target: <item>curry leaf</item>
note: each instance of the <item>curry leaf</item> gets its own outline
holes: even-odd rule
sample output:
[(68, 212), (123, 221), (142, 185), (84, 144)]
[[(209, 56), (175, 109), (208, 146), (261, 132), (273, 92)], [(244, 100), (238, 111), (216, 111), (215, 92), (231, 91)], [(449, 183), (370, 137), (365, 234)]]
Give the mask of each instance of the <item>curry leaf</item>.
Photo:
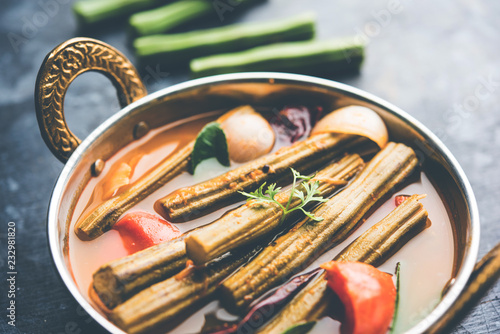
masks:
[(215, 122), (211, 122), (206, 125), (199, 133), (196, 139), (193, 150), (191, 154), (191, 171), (194, 173), (196, 166), (204, 160), (214, 157), (224, 166), (229, 166), (230, 164), (227, 142), (225, 134), (219, 123)]

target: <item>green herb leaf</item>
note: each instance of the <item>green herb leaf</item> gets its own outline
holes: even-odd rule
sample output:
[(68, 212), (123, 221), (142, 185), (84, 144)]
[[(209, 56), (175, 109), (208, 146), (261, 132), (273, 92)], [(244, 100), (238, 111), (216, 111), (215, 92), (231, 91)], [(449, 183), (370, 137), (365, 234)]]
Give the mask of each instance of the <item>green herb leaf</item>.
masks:
[(293, 174), (294, 178), (298, 179), (302, 179), (303, 180), (308, 181), (315, 177), (316, 174), (314, 174), (310, 176), (301, 175), (299, 172), (292, 168), (290, 168)]
[(316, 323), (316, 321), (311, 321), (309, 322), (302, 323), (295, 325), (294, 325), (285, 330), (282, 334), (305, 334), (309, 332), (314, 326)]
[(400, 269), (401, 265), (399, 261), (396, 266), (396, 293), (395, 308), (392, 322), (390, 330), (390, 334), (394, 333), (396, 327), (398, 311), (399, 306), (400, 294)]
[(320, 221), (324, 219), (321, 217), (315, 216), (313, 213), (309, 212), (302, 208), (299, 209), (306, 215), (306, 216), (315, 221)]
[(214, 157), (224, 166), (229, 166), (230, 164), (226, 136), (219, 123), (215, 122), (211, 122), (206, 125), (199, 133), (196, 139), (194, 147), (191, 156), (191, 172), (194, 173), (196, 166), (204, 160)]
[[(256, 200), (260, 202), (266, 202), (275, 203), (282, 209), (283, 213), (281, 220), (283, 221), (288, 214), (299, 209), (308, 217), (316, 221), (321, 221), (323, 218), (315, 216), (314, 214), (304, 209), (307, 204), (313, 202), (323, 202), (328, 201), (321, 196), (315, 196), (320, 193), (319, 188), (319, 181), (309, 182), (315, 175), (311, 176), (304, 176), (292, 168), (293, 180), (292, 187), (285, 207), (274, 198), (281, 191), (282, 187), (276, 187), (275, 183), (272, 184), (264, 191), (266, 183), (263, 183), (258, 189), (249, 193), (241, 191), (238, 192), (248, 197), (247, 201), (252, 200)], [(297, 198), (300, 200), (300, 204), (293, 208), (289, 208), (293, 198)], [(305, 181), (301, 183), (303, 190), (296, 188), (298, 179)]]

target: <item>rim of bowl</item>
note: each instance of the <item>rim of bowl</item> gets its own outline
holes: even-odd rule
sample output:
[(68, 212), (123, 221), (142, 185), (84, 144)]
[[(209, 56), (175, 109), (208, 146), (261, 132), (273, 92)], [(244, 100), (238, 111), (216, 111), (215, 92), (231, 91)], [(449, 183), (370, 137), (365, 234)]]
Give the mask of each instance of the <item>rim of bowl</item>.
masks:
[(433, 143), (439, 153), (450, 166), (452, 174), (456, 175), (459, 188), (463, 191), (464, 196), (469, 208), (471, 223), (469, 250), (465, 257), (461, 267), (455, 278), (455, 282), (446, 295), (428, 315), (405, 333), (410, 334), (422, 333), (444, 315), (458, 297), (464, 288), (476, 262), (479, 249), (480, 227), (477, 203), (470, 184), (463, 170), (456, 159), (440, 139), (411, 115), (392, 104), (372, 94), (351, 86), (331, 80), (304, 75), (274, 72), (244, 72), (211, 76), (192, 80), (170, 86), (148, 95), (128, 105), (110, 117), (89, 134), (76, 149), (66, 163), (57, 180), (50, 199), (47, 217), (47, 231), (51, 256), (61, 278), (72, 295), (76, 300), (94, 320), (107, 330), (114, 333), (125, 333), (97, 311), (93, 307), (80, 292), (69, 271), (65, 264), (64, 256), (61, 251), (57, 222), (58, 214), (65, 186), (87, 148), (105, 131), (116, 124), (125, 114), (139, 106), (148, 104), (155, 99), (199, 86), (228, 82), (264, 82), (270, 79), (300, 84), (306, 83), (328, 89), (332, 89), (342, 93), (377, 105), (405, 122), (424, 138)]

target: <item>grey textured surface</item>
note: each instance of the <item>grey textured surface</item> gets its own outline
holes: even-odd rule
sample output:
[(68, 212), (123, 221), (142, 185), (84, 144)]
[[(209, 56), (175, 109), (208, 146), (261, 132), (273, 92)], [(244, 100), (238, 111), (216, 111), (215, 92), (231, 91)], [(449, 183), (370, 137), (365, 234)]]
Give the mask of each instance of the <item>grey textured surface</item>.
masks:
[[(336, 79), (380, 96), (407, 111), (435, 132), (453, 152), (468, 176), (478, 200), (482, 225), (480, 255), (484, 254), (500, 240), (499, 217), (500, 180), (497, 164), (500, 160), (500, 59), (498, 55), (500, 40), (500, 2), (491, 0), (392, 1), (268, 0), (246, 11), (237, 8), (225, 15), (224, 22), (270, 20), (309, 10), (317, 11), (320, 38), (359, 34), (368, 41), (366, 60), (360, 74)], [(52, 156), (41, 140), (34, 112), (33, 93), (36, 74), (45, 55), (56, 45), (72, 37), (85, 35), (104, 40), (133, 58), (123, 26), (116, 24), (104, 27), (98, 32), (79, 31), (71, 12), (71, 1), (63, 0), (18, 1), (0, 0), (0, 244), (1, 310), (6, 308), (6, 222), (15, 221), (17, 228), (17, 326), (14, 330), (6, 324), (5, 310), (0, 313), (0, 333), (99, 333), (103, 330), (81, 310), (62, 284), (52, 264), (46, 239), (45, 220), (50, 192), (63, 165)], [(82, 137), (119, 108), (113, 88), (104, 77), (87, 73), (75, 81), (68, 94), (65, 104), (70, 125)], [(455, 333), (500, 333), (500, 285), (497, 284), (461, 324), (455, 329)], [(186, 73), (169, 74), (161, 67), (139, 67), (150, 92), (189, 79)]]

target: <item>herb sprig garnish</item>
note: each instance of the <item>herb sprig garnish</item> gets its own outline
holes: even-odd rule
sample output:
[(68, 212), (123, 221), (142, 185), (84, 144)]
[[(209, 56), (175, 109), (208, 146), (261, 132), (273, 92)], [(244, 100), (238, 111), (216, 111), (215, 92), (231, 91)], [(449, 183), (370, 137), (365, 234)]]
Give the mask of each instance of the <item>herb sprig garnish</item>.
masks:
[[(264, 192), (264, 189), (267, 183), (263, 183), (258, 189), (249, 193), (241, 191), (238, 192), (248, 197), (247, 201), (256, 200), (259, 202), (268, 202), (277, 204), (283, 212), (281, 220), (282, 222), (288, 214), (299, 209), (308, 217), (316, 221), (321, 221), (323, 218), (315, 216), (312, 212), (307, 211), (304, 207), (311, 202), (323, 202), (328, 201), (321, 196), (315, 196), (320, 193), (319, 188), (319, 181), (309, 182), (316, 175), (308, 176), (302, 175), (292, 168), (290, 168), (293, 174), (293, 182), (289, 197), (286, 204), (282, 205), (279, 201), (275, 199), (276, 195), (281, 192), (282, 187), (277, 187), (276, 183), (270, 184)], [(293, 198), (297, 198), (300, 200), (300, 204), (292, 208), (290, 208)], [(298, 189), (298, 180), (302, 180), (302, 189)]]

